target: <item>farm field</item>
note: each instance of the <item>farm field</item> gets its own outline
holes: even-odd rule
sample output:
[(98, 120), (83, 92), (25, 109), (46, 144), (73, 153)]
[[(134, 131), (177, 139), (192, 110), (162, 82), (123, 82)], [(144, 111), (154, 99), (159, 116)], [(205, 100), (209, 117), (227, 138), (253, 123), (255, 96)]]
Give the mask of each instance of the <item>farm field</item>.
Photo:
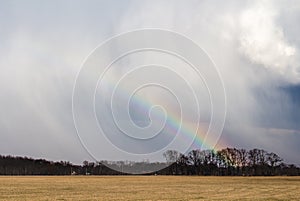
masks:
[(83, 200), (182, 200), (300, 200), (300, 177), (215, 177), (181, 176), (2, 176), (0, 179), (0, 200)]

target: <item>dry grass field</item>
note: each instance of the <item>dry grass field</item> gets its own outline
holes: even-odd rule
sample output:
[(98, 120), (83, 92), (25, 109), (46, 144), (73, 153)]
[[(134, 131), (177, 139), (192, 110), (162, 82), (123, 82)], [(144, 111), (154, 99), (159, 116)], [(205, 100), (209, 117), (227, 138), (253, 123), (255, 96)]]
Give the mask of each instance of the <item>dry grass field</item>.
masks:
[(104, 176), (100, 177), (96, 176), (62, 176), (58, 177), (38, 176), (22, 176), (18, 177), (4, 176), (0, 178), (0, 200), (97, 200), (300, 200), (300, 177), (218, 177), (176, 176)]

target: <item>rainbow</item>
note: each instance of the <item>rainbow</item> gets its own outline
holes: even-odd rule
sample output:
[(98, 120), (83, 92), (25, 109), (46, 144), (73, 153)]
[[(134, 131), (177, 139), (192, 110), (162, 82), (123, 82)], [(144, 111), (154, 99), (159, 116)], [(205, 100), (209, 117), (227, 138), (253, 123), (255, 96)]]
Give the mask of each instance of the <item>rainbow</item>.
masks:
[[(209, 149), (217, 151), (218, 148), (222, 147), (227, 147), (227, 143), (223, 140), (221, 141), (219, 140), (217, 145), (212, 145), (208, 143), (208, 142), (204, 140), (206, 135), (205, 128), (202, 127), (198, 125), (194, 125), (186, 123), (182, 123), (181, 117), (177, 113), (168, 111), (165, 128), (167, 132), (167, 134), (174, 135), (179, 131), (182, 136), (185, 136), (185, 139), (190, 142), (194, 137), (194, 140), (191, 146), (192, 149)], [(135, 111), (141, 114), (145, 114), (145, 110), (147, 110), (152, 107), (152, 103), (146, 100), (142, 97), (136, 95), (131, 97), (131, 100), (137, 110)], [(127, 95), (130, 94), (125, 92), (128, 91), (122, 88), (123, 89), (121, 91), (125, 94), (123, 95)], [(195, 134), (195, 130), (197, 130), (196, 136)], [(160, 114), (154, 114), (157, 115), (162, 115)]]

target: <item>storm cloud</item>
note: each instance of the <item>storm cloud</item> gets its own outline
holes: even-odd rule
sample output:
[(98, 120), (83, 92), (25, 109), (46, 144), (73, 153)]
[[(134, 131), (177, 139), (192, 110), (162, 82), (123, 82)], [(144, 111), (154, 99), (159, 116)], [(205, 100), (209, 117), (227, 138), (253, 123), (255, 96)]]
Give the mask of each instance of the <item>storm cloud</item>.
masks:
[(184, 35), (194, 41), (209, 54), (218, 68), (225, 85), (227, 100), (227, 116), (223, 133), (220, 141), (227, 141), (224, 145), (249, 148), (257, 147), (276, 152), (288, 162), (299, 163), (300, 126), (299, 128), (300, 110), (299, 94), (300, 74), (299, 49), (300, 45), (299, 35), (300, 3), (292, 0), (288, 2), (276, 1), (230, 1), (226, 2), (212, 1), (84, 1), (49, 1), (45, 2), (31, 1), (24, 2), (12, 1), (1, 1), (0, 6), (0, 90), (1, 94), (0, 103), (1, 108), (0, 119), (0, 153), (41, 157), (54, 160), (69, 160), (77, 164), (91, 158), (82, 146), (77, 136), (72, 117), (72, 92), (75, 79), (85, 58), (103, 41), (115, 35), (133, 30), (147, 28), (158, 28), (173, 31)]

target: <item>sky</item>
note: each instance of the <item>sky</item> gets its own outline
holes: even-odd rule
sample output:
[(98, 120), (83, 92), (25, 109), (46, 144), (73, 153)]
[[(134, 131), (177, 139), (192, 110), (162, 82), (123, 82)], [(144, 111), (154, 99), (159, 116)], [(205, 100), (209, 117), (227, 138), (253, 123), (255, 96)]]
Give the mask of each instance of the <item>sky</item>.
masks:
[[(25, 156), (55, 160), (65, 160), (80, 164), (85, 160), (94, 160), (88, 150), (102, 153), (96, 158), (118, 159), (105, 140), (95, 140), (99, 135), (91, 135), (92, 129), (79, 134), (74, 124), (72, 108), (73, 88), (84, 65), (88, 65), (100, 44), (112, 37), (135, 30), (152, 29), (159, 29), (177, 33), (191, 40), (200, 47), (214, 63), (223, 84), (226, 94), (226, 116), (224, 124), (219, 123), (223, 129), (218, 143), (218, 147), (259, 148), (277, 153), (289, 163), (300, 165), (300, 53), (299, 24), (300, 18), (300, 3), (296, 1), (164, 1), (42, 1), (6, 1), (0, 0), (0, 108), (0, 154)], [(96, 111), (97, 121), (105, 124), (104, 133), (117, 132), (112, 123), (114, 117), (110, 111), (106, 96), (114, 94), (109, 82), (115, 87), (119, 80), (124, 90), (133, 90), (133, 85), (146, 80), (150, 81), (169, 80), (165, 84), (174, 89), (175, 97), (169, 92), (164, 92), (161, 87), (150, 86), (144, 90), (138, 90), (134, 97), (137, 100), (142, 99), (147, 106), (140, 105), (138, 101), (129, 104), (129, 115), (138, 126), (148, 126), (149, 115), (157, 127), (170, 112), (180, 113), (186, 117), (184, 124), (193, 124), (197, 115), (193, 113), (196, 103), (188, 98), (191, 94), (182, 87), (186, 84), (192, 87), (201, 102), (203, 125), (212, 117), (207, 92), (201, 80), (180, 61), (162, 53), (148, 52), (134, 54), (118, 62), (111, 69), (95, 91)], [(166, 135), (162, 140), (155, 139), (145, 146), (133, 148), (126, 140), (111, 138), (119, 146), (130, 152), (151, 152), (164, 146), (164, 140), (171, 141)], [(130, 71), (130, 66), (158, 63), (173, 66), (174, 73), (167, 73), (160, 69), (158, 74), (154, 66), (146, 69), (130, 79), (120, 81), (123, 75)], [(118, 117), (119, 125), (129, 125), (122, 111), (127, 100), (116, 90), (117, 97), (112, 104)], [(84, 118), (84, 113), (92, 106), (82, 100), (85, 96), (86, 89), (76, 91), (79, 108), (77, 115), (88, 125), (92, 120)], [(207, 80), (215, 100), (223, 100), (223, 93), (213, 93), (219, 82), (212, 78)], [(87, 72), (82, 83), (89, 87), (89, 80), (97, 77), (91, 72)], [(105, 58), (110, 58), (121, 49), (117, 46), (110, 52), (105, 52)], [(214, 106), (217, 116), (222, 115), (217, 108), (223, 102), (217, 102)], [(90, 146), (83, 146), (82, 142), (89, 139)], [(184, 76), (189, 83), (181, 82), (180, 76)], [(170, 41), (177, 46), (178, 40)], [(176, 97), (183, 97), (180, 101), (176, 101)], [(187, 55), (195, 53), (188, 50)], [(155, 108), (155, 104), (164, 106)]]

